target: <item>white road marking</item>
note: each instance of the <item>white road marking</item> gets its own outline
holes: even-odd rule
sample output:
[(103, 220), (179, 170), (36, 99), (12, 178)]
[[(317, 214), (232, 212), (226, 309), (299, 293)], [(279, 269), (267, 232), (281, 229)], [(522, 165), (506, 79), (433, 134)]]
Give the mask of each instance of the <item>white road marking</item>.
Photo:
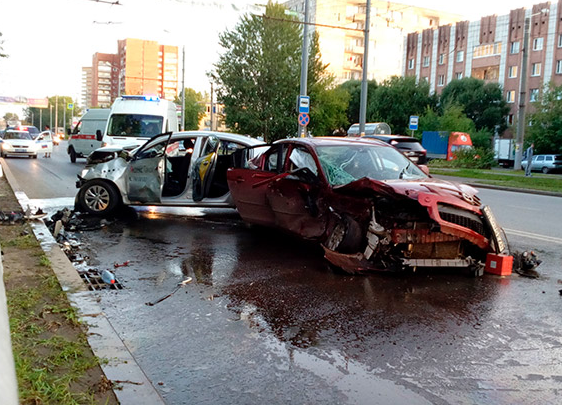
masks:
[(505, 228), (503, 228), (506, 233), (514, 235), (519, 236), (535, 239), (547, 242), (550, 242), (562, 245), (562, 238), (560, 238), (544, 235), (532, 233), (524, 231), (517, 230)]

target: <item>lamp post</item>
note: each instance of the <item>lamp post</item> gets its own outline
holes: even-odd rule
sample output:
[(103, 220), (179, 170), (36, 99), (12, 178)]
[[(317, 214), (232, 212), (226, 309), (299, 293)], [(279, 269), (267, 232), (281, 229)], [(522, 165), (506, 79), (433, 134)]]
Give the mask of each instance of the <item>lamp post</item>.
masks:
[(362, 80), (361, 84), (360, 105), (359, 128), (359, 133), (361, 137), (365, 134), (366, 112), (367, 97), (368, 89), (367, 85), (368, 61), (369, 34), (370, 28), (370, 14), (371, 0), (367, 0), (366, 11), (365, 27), (364, 38), (364, 51), (362, 67)]
[(522, 52), (522, 60), (520, 86), (517, 129), (516, 136), (516, 145), (514, 166), (514, 170), (519, 170), (521, 167), (525, 130), (525, 111), (526, 105), (528, 56), (530, 45), (530, 19), (534, 16), (544, 13), (548, 13), (550, 9), (542, 9), (540, 12), (532, 14), (525, 18), (524, 29), (524, 34)]

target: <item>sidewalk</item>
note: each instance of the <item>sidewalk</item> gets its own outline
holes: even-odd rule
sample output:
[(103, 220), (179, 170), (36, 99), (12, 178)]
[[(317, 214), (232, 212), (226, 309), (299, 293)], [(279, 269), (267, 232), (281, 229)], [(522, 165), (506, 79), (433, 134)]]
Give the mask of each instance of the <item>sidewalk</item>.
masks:
[[(95, 356), (106, 361), (101, 361), (101, 367), (108, 380), (120, 382), (119, 387), (113, 390), (116, 397), (121, 404), (137, 404), (156, 405), (165, 403), (109, 322), (98, 303), (96, 293), (88, 291), (75, 268), (66, 256), (48, 229), (42, 221), (34, 221), (30, 223), (36, 238), (40, 241), (41, 247), (50, 261), (53, 271), (72, 306), (76, 308), (80, 316), (80, 320), (88, 330), (88, 342)], [(3, 322), (8, 323), (6, 300), (3, 294), (5, 286), (2, 278), (0, 285), (0, 387), (2, 394), (2, 404), (13, 405), (18, 404), (17, 389), (10, 339), (9, 326), (4, 327)], [(4, 160), (0, 158), (0, 162), (4, 175), (23, 210), (27, 208), (29, 200), (18, 184)]]

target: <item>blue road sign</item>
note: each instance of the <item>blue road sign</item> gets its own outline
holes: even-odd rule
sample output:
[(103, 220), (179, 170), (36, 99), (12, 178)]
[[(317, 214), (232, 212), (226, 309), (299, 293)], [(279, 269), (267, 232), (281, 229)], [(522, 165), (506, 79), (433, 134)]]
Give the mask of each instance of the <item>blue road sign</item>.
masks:
[(409, 125), (409, 129), (414, 131), (418, 129), (419, 116), (410, 116)]
[(310, 97), (308, 96), (299, 96), (299, 113), (302, 113), (309, 114), (310, 110)]

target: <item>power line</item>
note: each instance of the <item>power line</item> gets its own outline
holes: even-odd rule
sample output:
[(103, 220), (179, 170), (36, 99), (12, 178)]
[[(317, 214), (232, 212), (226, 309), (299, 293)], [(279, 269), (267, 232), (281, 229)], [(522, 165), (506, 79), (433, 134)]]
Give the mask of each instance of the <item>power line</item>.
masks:
[(88, 0), (91, 1), (101, 3), (113, 5), (122, 5), (119, 1), (119, 0), (112, 1), (104, 0)]

